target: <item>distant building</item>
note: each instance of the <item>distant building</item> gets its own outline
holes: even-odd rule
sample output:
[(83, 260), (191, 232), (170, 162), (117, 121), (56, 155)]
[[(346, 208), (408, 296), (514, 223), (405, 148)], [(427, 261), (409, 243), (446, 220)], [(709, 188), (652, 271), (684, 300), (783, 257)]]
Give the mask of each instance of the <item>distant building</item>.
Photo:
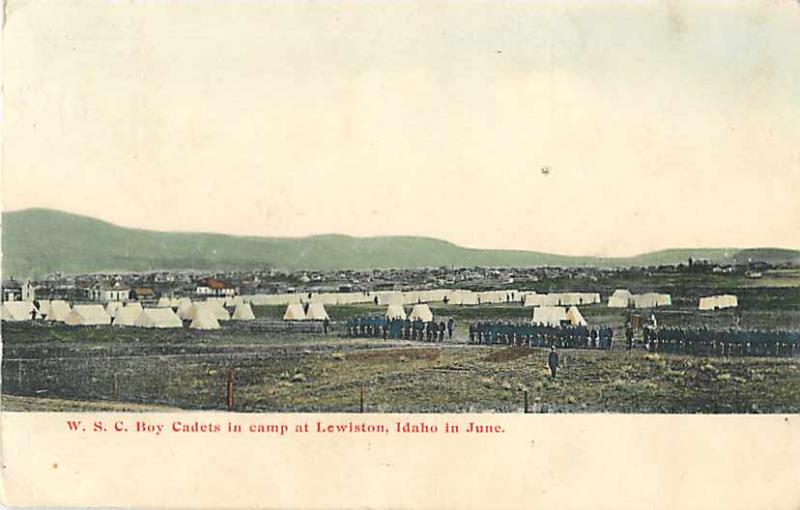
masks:
[(132, 299), (139, 301), (151, 301), (156, 299), (156, 294), (154, 289), (149, 287), (137, 287), (131, 290), (131, 295)]
[(118, 282), (111, 284), (105, 282), (94, 286), (89, 289), (88, 294), (90, 300), (97, 301), (105, 303), (110, 302), (125, 302), (130, 300), (130, 289), (122, 283)]
[(202, 280), (197, 284), (196, 293), (199, 296), (232, 296), (236, 294), (236, 289), (228, 283), (214, 278), (207, 278)]
[(12, 278), (2, 283), (2, 301), (26, 301), (31, 302), (35, 300), (35, 290), (33, 285), (30, 281), (26, 281), (25, 284), (21, 284)]
[(12, 279), (2, 282), (2, 297), (4, 302), (9, 301), (22, 301), (22, 285), (18, 282), (12, 278)]

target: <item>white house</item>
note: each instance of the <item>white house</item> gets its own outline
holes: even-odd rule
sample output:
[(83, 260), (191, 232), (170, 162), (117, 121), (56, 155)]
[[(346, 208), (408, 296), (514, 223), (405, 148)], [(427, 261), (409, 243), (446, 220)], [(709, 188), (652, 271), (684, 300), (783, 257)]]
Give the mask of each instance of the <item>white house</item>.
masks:
[(236, 289), (231, 285), (226, 282), (212, 278), (206, 278), (197, 283), (196, 294), (199, 296), (215, 296), (219, 297), (232, 296), (236, 295)]
[(2, 298), (4, 302), (13, 301), (22, 301), (22, 288), (21, 284), (13, 279), (11, 279), (6, 281), (2, 282)]
[(126, 302), (130, 300), (130, 289), (126, 286), (118, 282), (113, 284), (103, 283), (95, 286), (89, 289), (89, 297), (91, 300), (105, 303), (117, 301), (122, 302)]

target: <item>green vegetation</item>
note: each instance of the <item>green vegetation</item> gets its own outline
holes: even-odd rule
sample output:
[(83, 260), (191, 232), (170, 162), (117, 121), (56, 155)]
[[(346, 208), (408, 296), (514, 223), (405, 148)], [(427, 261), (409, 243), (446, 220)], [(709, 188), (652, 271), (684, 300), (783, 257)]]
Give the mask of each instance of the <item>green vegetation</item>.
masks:
[[(109, 271), (137, 271), (165, 269), (232, 270), (271, 267), (293, 270), (300, 269), (317, 270), (459, 266), (614, 266), (672, 264), (685, 261), (689, 258), (731, 261), (737, 256), (737, 249), (683, 250), (667, 250), (630, 258), (607, 259), (587, 257), (570, 257), (535, 252), (469, 249), (436, 239), (400, 236), (359, 238), (340, 235), (322, 235), (303, 238), (260, 238), (198, 233), (166, 233), (119, 227), (96, 219), (45, 209), (28, 209), (2, 214), (3, 274), (24, 278), (55, 272), (74, 273)], [(769, 258), (773, 261), (800, 260), (800, 252), (789, 250), (748, 250), (748, 258)]]
[[(96, 409), (97, 402), (120, 406), (112, 401), (112, 377), (117, 374), (121, 403), (159, 405), (189, 409), (224, 409), (225, 377), (228, 366), (236, 369), (236, 410), (249, 412), (358, 411), (360, 386), (365, 388), (368, 412), (521, 412), (525, 388), (535, 411), (564, 412), (745, 412), (800, 412), (800, 360), (768, 358), (696, 358), (674, 355), (652, 355), (644, 352), (561, 350), (561, 369), (558, 380), (550, 380), (546, 367), (547, 350), (522, 348), (431, 346), (403, 342), (387, 343), (340, 339), (250, 339), (243, 346), (229, 342), (196, 350), (194, 345), (184, 345), (182, 352), (169, 355), (136, 356), (110, 355), (109, 346), (87, 344), (71, 347), (64, 357), (21, 362), (4, 359), (3, 392), (28, 397), (27, 408), (58, 410), (83, 410), (81, 405), (63, 401), (88, 401), (85, 410)], [(36, 402), (35, 396), (52, 399)]]
[[(556, 382), (547, 378), (546, 350), (465, 345), (468, 322), (479, 320), (526, 320), (532, 309), (514, 305), (448, 306), (434, 304), (431, 309), (440, 318), (454, 317), (458, 323), (454, 342), (431, 344), (414, 342), (291, 333), (262, 333), (251, 330), (248, 324), (228, 322), (218, 331), (165, 330), (101, 327), (80, 328), (40, 323), (4, 323), (3, 394), (20, 398), (7, 400), (10, 409), (66, 411), (71, 410), (175, 408), (190, 409), (224, 409), (225, 373), (230, 366), (236, 369), (236, 409), (242, 411), (357, 411), (360, 386), (365, 387), (369, 412), (402, 412), (521, 411), (523, 389), (529, 389), (530, 403), (539, 412), (800, 412), (800, 358), (708, 358), (623, 351), (622, 330), (626, 311), (599, 305), (581, 307), (589, 323), (611, 325), (616, 331), (613, 351), (561, 350), (562, 370)], [(730, 327), (735, 323), (732, 311), (700, 312), (683, 306), (654, 311), (663, 325)], [(800, 321), (800, 309), (744, 309), (741, 321), (746, 328), (796, 328)], [(367, 313), (382, 313), (384, 307), (355, 305), (327, 307), (340, 332), (341, 320)], [(253, 307), (259, 319), (281, 317), (284, 307)], [(118, 402), (112, 400), (114, 373), (118, 381)], [(770, 303), (765, 298), (753, 303)]]

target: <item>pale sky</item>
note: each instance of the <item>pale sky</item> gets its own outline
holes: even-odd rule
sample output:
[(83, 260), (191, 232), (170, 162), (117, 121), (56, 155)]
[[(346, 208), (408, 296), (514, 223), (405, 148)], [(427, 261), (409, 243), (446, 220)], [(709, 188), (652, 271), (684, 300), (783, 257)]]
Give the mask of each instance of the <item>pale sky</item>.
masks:
[(98, 217), (121, 225), (154, 229), (273, 236), (298, 236), (325, 233), (432, 236), (470, 247), (526, 249), (566, 254), (622, 256), (671, 247), (800, 247), (800, 4), (793, 0), (726, 2), (469, 2), (269, 2), (142, 1), (50, 2), (10, 1), (4, 39), (4, 147), (2, 177), (2, 210), (47, 207)]

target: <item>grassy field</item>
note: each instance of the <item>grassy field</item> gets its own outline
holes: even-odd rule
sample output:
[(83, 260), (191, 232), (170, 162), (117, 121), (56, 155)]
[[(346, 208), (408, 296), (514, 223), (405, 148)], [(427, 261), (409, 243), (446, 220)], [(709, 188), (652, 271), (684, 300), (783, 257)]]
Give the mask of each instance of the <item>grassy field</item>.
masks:
[[(357, 411), (363, 385), (367, 412), (519, 412), (523, 405), (523, 391), (527, 389), (534, 412), (635, 412), (708, 413), (800, 412), (800, 359), (756, 358), (704, 358), (679, 355), (652, 355), (641, 349), (628, 353), (622, 349), (622, 330), (627, 311), (598, 305), (580, 307), (591, 325), (609, 325), (615, 329), (616, 347), (613, 351), (562, 350), (562, 369), (557, 380), (548, 379), (545, 350), (466, 345), (468, 323), (488, 320), (525, 321), (532, 317), (532, 309), (516, 304), (449, 306), (440, 303), (430, 305), (438, 320), (456, 319), (455, 339), (444, 344), (342, 338), (343, 322), (354, 316), (383, 313), (386, 307), (373, 305), (327, 306), (333, 322), (331, 335), (258, 332), (245, 323), (224, 323), (222, 330), (207, 332), (101, 327), (76, 328), (42, 323), (3, 324), (4, 354), (2, 376), (5, 409), (32, 410), (99, 410), (224, 409), (226, 371), (236, 369), (236, 411)], [(602, 281), (598, 285), (670, 292), (675, 306), (652, 311), (662, 326), (731, 328), (735, 321), (731, 311), (697, 312), (697, 297), (727, 291), (739, 296), (743, 328), (796, 329), (800, 326), (800, 287), (787, 286), (762, 287), (743, 280), (733, 287), (731, 277), (671, 279), (662, 275), (640, 289), (635, 277), (626, 286), (618, 281)], [(256, 318), (281, 320), (285, 306), (255, 306)], [(794, 281), (796, 272), (785, 272), (764, 277)], [(117, 380), (117, 394), (114, 400), (114, 376)]]
[[(358, 411), (361, 386), (365, 391), (368, 412), (520, 412), (523, 392), (527, 388), (534, 412), (800, 412), (800, 359), (752, 358), (702, 358), (677, 355), (651, 355), (642, 350), (624, 352), (619, 341), (614, 351), (562, 350), (562, 369), (557, 380), (550, 380), (546, 368), (547, 350), (464, 345), (468, 321), (502, 318), (507, 320), (528, 319), (532, 310), (514, 304), (476, 307), (432, 307), (437, 315), (455, 317), (459, 326), (455, 340), (444, 345), (303, 334), (252, 332), (247, 325), (228, 323), (218, 332), (98, 327), (77, 328), (39, 324), (4, 324), (3, 394), (13, 396), (4, 402), (11, 409), (52, 411), (115, 409), (224, 409), (226, 369), (236, 369), (236, 411)], [(655, 312), (663, 324), (711, 324), (725, 327), (734, 320), (729, 312), (706, 314), (679, 308)], [(797, 325), (798, 311), (757, 309), (744, 312), (743, 323)], [(598, 305), (582, 308), (589, 322), (621, 328), (625, 312)], [(373, 306), (329, 307), (333, 320), (383, 310)], [(258, 317), (272, 317), (278, 307), (256, 307)], [(113, 378), (117, 374), (117, 402), (113, 401)]]

